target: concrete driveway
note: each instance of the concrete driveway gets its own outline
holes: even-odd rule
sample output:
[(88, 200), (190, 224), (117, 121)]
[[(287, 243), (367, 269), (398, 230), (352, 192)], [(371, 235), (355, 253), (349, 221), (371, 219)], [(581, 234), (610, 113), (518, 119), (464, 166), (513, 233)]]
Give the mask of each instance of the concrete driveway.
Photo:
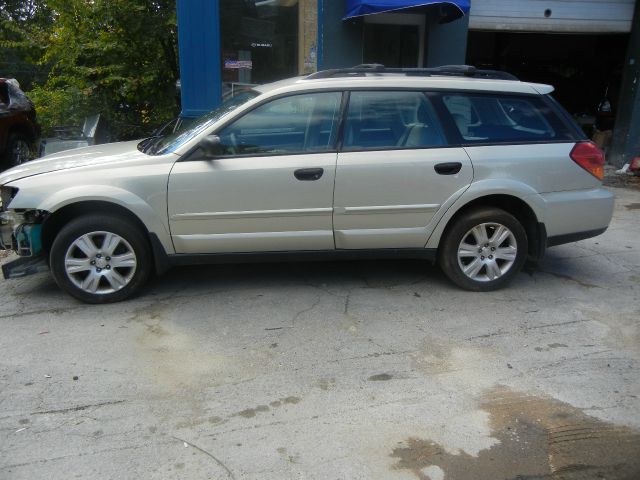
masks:
[(614, 188), (618, 198), (613, 225), (599, 238), (550, 249), (540, 271), (521, 274), (510, 288), (487, 294), (463, 292), (452, 286), (436, 268), (413, 261), (249, 265), (176, 269), (152, 282), (141, 297), (118, 305), (86, 306), (61, 293), (47, 274), (0, 283), (0, 479), (76, 478), (125, 479), (460, 479), (640, 479), (640, 191)]

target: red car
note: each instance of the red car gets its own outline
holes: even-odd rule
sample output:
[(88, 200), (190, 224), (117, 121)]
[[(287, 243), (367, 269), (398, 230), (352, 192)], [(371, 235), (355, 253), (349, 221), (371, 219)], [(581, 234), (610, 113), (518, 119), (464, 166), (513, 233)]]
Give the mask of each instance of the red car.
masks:
[(40, 128), (36, 120), (36, 114), (33, 104), (20, 89), (17, 80), (0, 78), (0, 167), (8, 168), (22, 163), (32, 158), (37, 150), (40, 133)]

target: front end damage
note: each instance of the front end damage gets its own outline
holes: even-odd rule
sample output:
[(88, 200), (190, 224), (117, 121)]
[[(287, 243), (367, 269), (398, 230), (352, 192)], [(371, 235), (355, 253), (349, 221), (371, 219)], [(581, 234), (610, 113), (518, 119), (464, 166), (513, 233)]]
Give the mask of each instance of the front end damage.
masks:
[(42, 250), (42, 223), (47, 213), (39, 210), (11, 210), (6, 208), (15, 193), (8, 191), (7, 187), (2, 187), (2, 201), (0, 205), (0, 250), (14, 250), (20, 258), (2, 265), (2, 271), (5, 279), (16, 278), (48, 270), (48, 266)]

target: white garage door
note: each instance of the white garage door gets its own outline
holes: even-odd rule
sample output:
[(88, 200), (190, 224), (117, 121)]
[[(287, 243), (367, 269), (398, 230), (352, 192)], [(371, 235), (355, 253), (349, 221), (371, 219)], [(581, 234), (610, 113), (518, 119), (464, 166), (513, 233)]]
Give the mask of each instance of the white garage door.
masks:
[(631, 28), (634, 5), (634, 0), (479, 0), (472, 0), (471, 5), (469, 29), (478, 30), (565, 33), (628, 33)]

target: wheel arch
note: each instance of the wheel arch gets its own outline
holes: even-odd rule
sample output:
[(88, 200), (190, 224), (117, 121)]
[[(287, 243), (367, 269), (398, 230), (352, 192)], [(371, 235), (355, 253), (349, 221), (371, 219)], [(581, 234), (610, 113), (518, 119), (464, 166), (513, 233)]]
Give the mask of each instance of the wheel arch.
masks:
[(535, 261), (539, 260), (543, 257), (546, 246), (546, 230), (544, 225), (530, 204), (521, 198), (512, 194), (504, 193), (493, 193), (487, 195), (476, 197), (461, 205), (446, 221), (438, 237), (437, 244), (438, 248), (443, 238), (445, 238), (448, 231), (462, 215), (471, 210), (482, 207), (492, 207), (502, 209), (515, 217), (523, 226), (527, 235), (528, 243), (528, 260)]
[(62, 228), (72, 220), (83, 215), (94, 214), (98, 212), (102, 214), (112, 214), (121, 218), (125, 218), (129, 220), (139, 227), (148, 239), (149, 237), (149, 231), (140, 218), (130, 210), (118, 204), (106, 201), (96, 200), (85, 200), (65, 205), (46, 216), (42, 224), (42, 242), (43, 250), (48, 254), (55, 238)]

